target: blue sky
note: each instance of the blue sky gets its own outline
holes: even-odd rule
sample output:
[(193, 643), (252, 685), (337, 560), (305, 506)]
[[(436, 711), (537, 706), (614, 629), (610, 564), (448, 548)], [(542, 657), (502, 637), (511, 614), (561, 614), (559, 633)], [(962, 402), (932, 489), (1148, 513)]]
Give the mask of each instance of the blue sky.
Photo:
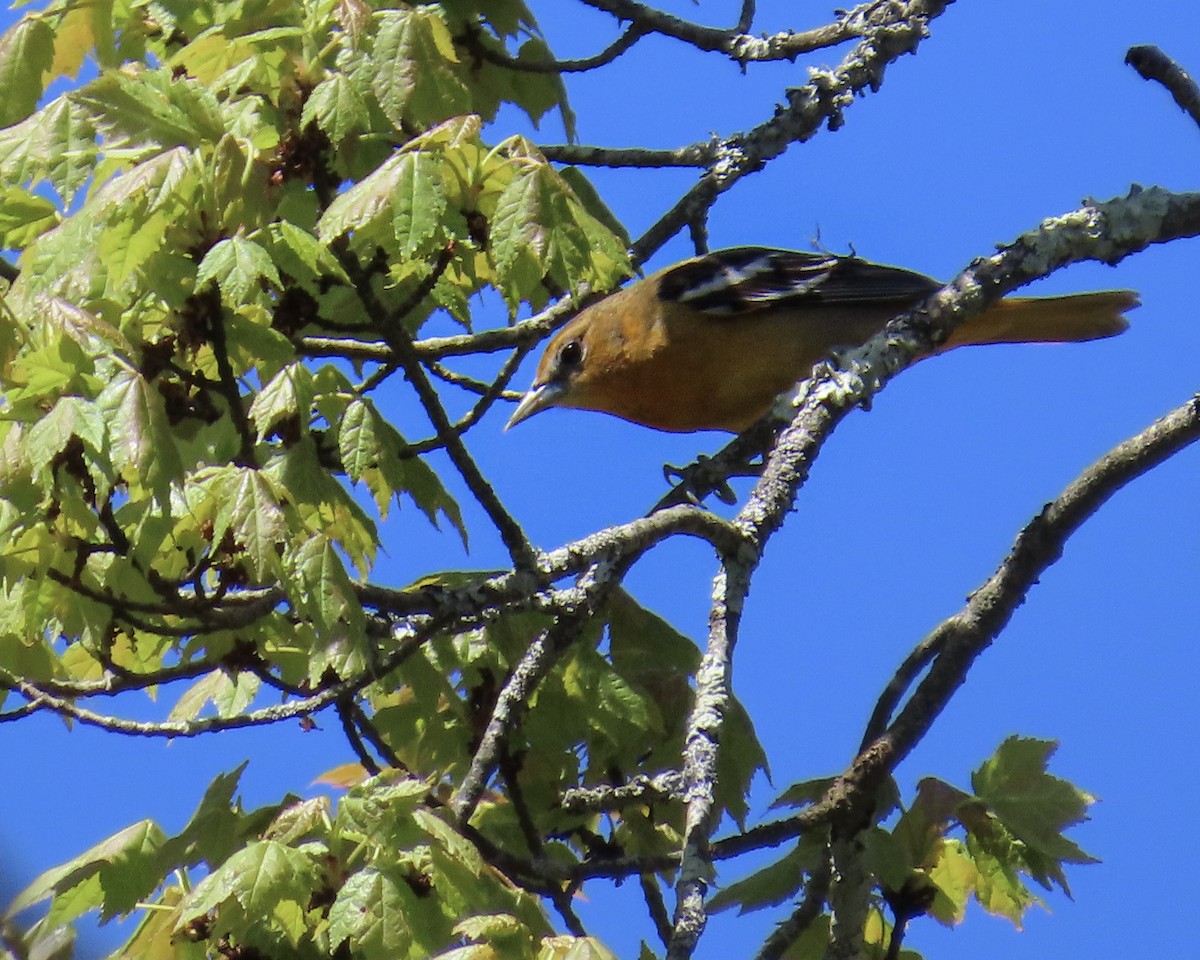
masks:
[[(1194, 307), (1197, 244), (1191, 241), (1150, 250), (1118, 266), (1078, 265), (1037, 285), (1037, 293), (1130, 286), (1144, 301), (1124, 336), (1091, 345), (1002, 347), (957, 352), (907, 372), (837, 431), (756, 577), (737, 650), (735, 690), (756, 719), (777, 786), (839, 771), (849, 760), (876, 695), (906, 652), (996, 567), (1020, 526), (1091, 461), (1190, 396), (1200, 383), (1200, 329)], [(752, 243), (805, 248), (812, 242), (948, 278), (977, 256), (1088, 197), (1121, 195), (1133, 182), (1194, 190), (1200, 165), (1200, 134), (1157, 86), (1146, 83), (1121, 62), (1130, 44), (1154, 43), (1200, 74), (1200, 32), (1180, 28), (1194, 11), (1184, 0), (1124, 4), (1076, 0), (964, 3), (937, 19), (918, 54), (894, 63), (880, 92), (854, 103), (841, 130), (796, 147), (723, 197), (709, 222), (713, 247)], [(1200, 855), (1198, 832), (1175, 823), (1196, 778), (1198, 572), (1200, 567), (1199, 451), (1191, 449), (1118, 495), (1071, 542), (899, 775), (906, 794), (926, 774), (968, 786), (970, 772), (1012, 732), (1061, 740), (1052, 770), (1102, 798), (1073, 839), (1104, 862), (1068, 873), (1075, 901), (1054, 894), (1021, 933), (973, 908), (955, 932), (918, 923), (908, 941), (929, 958), (1058, 957), (1067, 951), (1176, 956), (1190, 931), (1194, 900), (1184, 869)], [(0, 794), (0, 879), (15, 887), (134, 821), (153, 816), (169, 831), (181, 828), (209, 780), (250, 757), (242, 783), (247, 806), (306, 791), (319, 772), (350, 759), (335, 721), (307, 734), (292, 726), (169, 743), (125, 740), (39, 718), (0, 728), (6, 783)], [(536, 543), (547, 548), (642, 513), (664, 492), (660, 467), (720, 448), (722, 435), (662, 435), (596, 414), (555, 410), (503, 435), (499, 409), (469, 437), (472, 451)], [(582, 143), (673, 147), (758, 124), (811, 65), (833, 64), (843, 51), (747, 70), (652, 37), (606, 71), (569, 80)], [(636, 565), (627, 583), (639, 599), (694, 637), (703, 639), (714, 563), (701, 544), (672, 541)], [(446, 569), (499, 565), (505, 556), (480, 522), (468, 557), (454, 535), (436, 536), (411, 509), (388, 522), (389, 552), (378, 578), (398, 584), (426, 571), (431, 556)], [(597, 172), (597, 187), (636, 237), (692, 182), (690, 172)], [(531, 0), (553, 49), (563, 57), (593, 53), (613, 35), (607, 18), (558, 0)], [(624, 957), (636, 955), (638, 893), (630, 884), (616, 892), (590, 888), (581, 914)], [(718, 916), (698, 955), (711, 958), (749, 954), (777, 917), (768, 912), (746, 919)], [(829, 15), (821, 5), (759, 0), (756, 31), (816, 25)], [(731, 22), (739, 2), (661, 3), (681, 15)], [(662, 265), (691, 253), (679, 236), (650, 265)], [(147, 717), (167, 708), (131, 700), (121, 708)], [(539, 136), (558, 143), (562, 130), (549, 118)], [(761, 783), (758, 810), (773, 796)]]

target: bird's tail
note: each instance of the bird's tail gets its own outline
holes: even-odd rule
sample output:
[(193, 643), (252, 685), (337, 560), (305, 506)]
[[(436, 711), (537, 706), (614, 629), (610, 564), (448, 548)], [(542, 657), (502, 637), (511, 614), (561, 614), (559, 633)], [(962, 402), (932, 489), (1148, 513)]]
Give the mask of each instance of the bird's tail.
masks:
[(1128, 322), (1124, 314), (1140, 304), (1137, 292), (1125, 290), (1118, 290), (1049, 297), (1029, 297), (1004, 299), (957, 328), (939, 350), (970, 344), (1046, 342), (1079, 342), (1115, 336), (1128, 328)]

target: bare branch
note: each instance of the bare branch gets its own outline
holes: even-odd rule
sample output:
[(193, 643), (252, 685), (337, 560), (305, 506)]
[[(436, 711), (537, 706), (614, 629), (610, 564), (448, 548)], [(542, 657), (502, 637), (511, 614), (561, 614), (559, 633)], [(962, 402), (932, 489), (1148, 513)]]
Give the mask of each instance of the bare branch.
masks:
[(478, 29), (456, 38), (477, 58), (514, 71), (546, 74), (584, 72), (607, 65), (632, 48), (635, 43), (648, 32), (645, 28), (635, 23), (631, 25), (607, 47), (591, 57), (568, 60), (551, 59), (542, 61), (524, 60), (510, 56), (481, 42)]
[[(736, 564), (724, 562), (715, 582), (708, 651), (696, 684), (698, 689), (685, 750), (684, 775), (688, 806), (670, 958), (690, 957), (707, 919), (703, 896), (714, 855), (708, 844), (717, 739), (739, 619), (754, 569), (770, 537), (782, 524), (825, 441), (849, 411), (878, 392), (898, 372), (1003, 293), (1070, 262), (1088, 258), (1113, 263), (1151, 243), (1200, 232), (1200, 195), (1135, 190), (1127, 197), (1089, 206), (1043, 223), (991, 258), (981, 259), (919, 307), (892, 321), (884, 331), (801, 385), (795, 416), (780, 434), (761, 477), (734, 523), (746, 536), (745, 550)], [(916, 743), (964, 677), (971, 661), (1007, 622), (1007, 615), (986, 617), (970, 634), (981, 644), (956, 675), (937, 668), (946, 655), (940, 656), (894, 725), (865, 749), (819, 802), (789, 821), (798, 833), (827, 817), (847, 845), (869, 814), (876, 787)], [(841, 890), (851, 915), (862, 905), (862, 884), (851, 878)], [(838, 939), (845, 956), (855, 955), (857, 940), (850, 933)], [(1007, 598), (1015, 609), (1033, 579)], [(846, 931), (856, 930), (854, 916)], [(936, 676), (942, 685), (929, 686)]]
[(639, 775), (623, 785), (570, 788), (562, 793), (561, 802), (564, 809), (573, 813), (588, 811), (611, 811), (630, 805), (678, 798), (682, 791), (682, 777), (677, 771), (667, 771), (653, 776)]
[[(825, 124), (833, 131), (842, 126), (844, 109), (861, 93), (879, 90), (886, 67), (903, 54), (913, 52), (928, 32), (928, 22), (941, 14), (952, 0), (910, 0), (879, 5), (879, 17), (864, 26), (861, 40), (833, 71), (810, 70), (810, 83), (788, 91), (788, 105), (747, 134), (728, 138), (717, 144), (709, 171), (631, 247), (637, 263), (645, 260), (680, 229), (702, 216), (718, 197), (746, 175), (783, 153), (791, 144), (808, 140)], [(622, 5), (627, 0), (612, 0)]]
[(748, 34), (756, 5), (750, 0), (744, 0), (737, 24), (729, 29), (704, 26), (675, 16), (633, 0), (582, 0), (586, 4), (630, 23), (630, 30), (636, 29), (642, 34), (656, 33), (682, 41), (703, 51), (722, 53), (743, 65), (755, 61), (793, 60), (801, 54), (833, 46), (866, 33), (873, 27), (892, 19), (894, 3), (889, 0), (871, 0), (848, 11), (841, 11), (833, 23), (802, 32), (786, 31), (769, 36), (753, 37)]
[(669, 945), (672, 928), (661, 886), (657, 877), (653, 874), (641, 874), (639, 880), (647, 910), (660, 940), (664, 946)]
[(964, 609), (941, 623), (920, 645), (940, 652), (896, 721), (864, 748), (820, 800), (787, 819), (766, 824), (713, 843), (713, 859), (723, 859), (751, 850), (780, 844), (831, 820), (853, 818), (869, 802), (877, 785), (910, 753), (963, 682), (972, 663), (993, 641), (1043, 572), (1060, 557), (1067, 539), (1115, 493), (1200, 438), (1200, 394), (1105, 455), (1080, 475), (1020, 533), (1008, 557), (988, 581), (972, 594)]
[(631, 168), (708, 167), (713, 161), (718, 141), (712, 141), (707, 143), (690, 145), (673, 149), (656, 149), (635, 147), (625, 148), (615, 148), (568, 144), (538, 146), (546, 158), (552, 161), (571, 165)]
[(708, 837), (715, 824), (714, 794), (720, 734), (729, 698), (732, 661), (744, 599), (748, 591), (751, 573), (761, 555), (745, 549), (742, 559), (724, 562), (715, 582), (707, 648), (696, 678), (696, 701), (690, 716), (683, 755), (683, 794), (687, 803), (681, 869), (676, 886), (677, 904), (668, 952), (668, 960), (681, 960), (692, 955), (707, 922), (705, 897), (713, 869)]
[(1132, 46), (1128, 51), (1124, 62), (1136, 70), (1144, 79), (1158, 82), (1166, 88), (1177, 104), (1196, 124), (1200, 126), (1200, 88), (1187, 72), (1158, 48), (1152, 45)]
[[(412, 342), (411, 349), (417, 360), (430, 361), (452, 356), (492, 353), (523, 346), (531, 347), (570, 319), (587, 301), (588, 289), (582, 288), (573, 296), (563, 297), (537, 315), (509, 326), (484, 330), (477, 333), (428, 338)], [(388, 364), (396, 362), (395, 351), (386, 341), (321, 336), (301, 337), (297, 344), (300, 351), (311, 357), (339, 357), (347, 359)]]
[(832, 865), (832, 877), (828, 892), (828, 902), (831, 916), (830, 941), (823, 960), (857, 960), (864, 955), (864, 934), (869, 911), (873, 879), (867, 868), (865, 853), (860, 834), (854, 832), (847, 836), (835, 837), (830, 844), (830, 857)]
[(964, 680), (973, 661), (990, 645), (1046, 569), (1061, 557), (1065, 544), (1072, 534), (1119, 490), (1200, 438), (1200, 394), (1121, 444), (1088, 468), (1020, 532), (1008, 557), (988, 581), (972, 594), (965, 608), (936, 627), (928, 641), (940, 653), (893, 724), (861, 756), (878, 757), (890, 769), (913, 748)]
[[(538, 593), (553, 581), (576, 574), (594, 565), (630, 563), (662, 540), (675, 536), (693, 536), (708, 542), (721, 554), (736, 554), (743, 546), (741, 533), (726, 520), (693, 506), (682, 505), (599, 531), (552, 551), (538, 555), (534, 570), (513, 570), (451, 589), (438, 586), (428, 590), (399, 590), (366, 584), (357, 591), (362, 603), (382, 613), (400, 617), (429, 616), (441, 622), (458, 622), (479, 616), (483, 611), (539, 603)], [(558, 601), (552, 600), (549, 605), (554, 609)]]
[[(48, 712), (111, 732), (135, 736), (174, 738), (189, 738), (229, 729), (268, 725), (315, 714), (327, 708), (349, 694), (357, 693), (374, 680), (399, 666), (428, 639), (431, 629), (424, 632), (415, 631), (396, 638), (398, 646), (373, 669), (327, 686), (312, 695), (242, 714), (173, 721), (135, 721), (103, 714), (78, 706), (72, 698), (53, 694), (41, 685), (28, 681), (0, 667), (0, 687), (17, 693), (27, 699), (29, 708), (19, 711), (22, 716), (37, 712)], [(11, 710), (7, 716), (19, 713)]]

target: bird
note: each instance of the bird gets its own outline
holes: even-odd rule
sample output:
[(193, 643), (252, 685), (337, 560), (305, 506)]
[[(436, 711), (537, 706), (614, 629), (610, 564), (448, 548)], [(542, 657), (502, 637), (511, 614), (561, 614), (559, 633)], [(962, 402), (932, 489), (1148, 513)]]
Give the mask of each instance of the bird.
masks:
[[(778, 396), (812, 375), (813, 367), (839, 349), (863, 344), (896, 316), (924, 300), (943, 284), (921, 273), (844, 254), (753, 247), (736, 247), (699, 255), (653, 273), (583, 309), (552, 336), (542, 354), (531, 388), (521, 397), (504, 430), (552, 407), (593, 410), (666, 432), (717, 430), (739, 434), (766, 414)], [(1128, 327), (1124, 314), (1140, 304), (1136, 291), (1113, 290), (1048, 297), (1004, 298), (961, 325), (925, 357), (968, 344), (1086, 341), (1114, 336)]]

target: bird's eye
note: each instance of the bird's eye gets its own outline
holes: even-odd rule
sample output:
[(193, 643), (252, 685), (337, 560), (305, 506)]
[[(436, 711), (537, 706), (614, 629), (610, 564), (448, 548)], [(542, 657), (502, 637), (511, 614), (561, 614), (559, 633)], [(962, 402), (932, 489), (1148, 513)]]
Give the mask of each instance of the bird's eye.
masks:
[(577, 338), (566, 342), (559, 350), (558, 358), (560, 367), (567, 368), (574, 367), (580, 364), (583, 358), (583, 348), (581, 343)]

